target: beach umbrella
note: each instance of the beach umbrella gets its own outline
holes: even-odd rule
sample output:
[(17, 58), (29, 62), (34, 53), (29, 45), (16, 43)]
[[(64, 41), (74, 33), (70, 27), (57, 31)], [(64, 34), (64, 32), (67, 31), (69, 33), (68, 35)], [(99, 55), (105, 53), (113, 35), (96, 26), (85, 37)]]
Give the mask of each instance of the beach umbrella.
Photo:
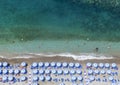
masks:
[(33, 81), (35, 82), (39, 81), (39, 77), (37, 76), (33, 76)]
[(83, 77), (81, 76), (79, 76), (77, 77), (79, 81), (82, 81), (83, 79)]
[(77, 81), (77, 77), (73, 76), (72, 75), (71, 80), (72, 82)]
[(52, 74), (56, 74), (58, 72), (54, 69), (51, 70)]
[(64, 72), (64, 76), (65, 75), (69, 74), (69, 71), (67, 70), (62, 71)]
[(12, 70), (11, 68), (9, 71), (9, 74), (13, 74), (14, 72), (13, 68)]
[(93, 70), (88, 70), (88, 75), (92, 75), (93, 74)]
[(99, 74), (99, 70), (94, 70), (95, 75), (96, 74)]
[(62, 67), (62, 63), (61, 62), (57, 62), (56, 64), (57, 68), (58, 68)]
[(99, 63), (99, 67), (102, 68), (104, 67), (104, 64), (103, 63)]
[(8, 74), (8, 70), (7, 69), (3, 69), (3, 74)]
[(51, 71), (47, 69), (46, 71), (45, 69), (45, 74), (50, 74), (51, 72)]
[(26, 62), (22, 62), (21, 65), (22, 67), (26, 67), (27, 65), (27, 63)]
[(65, 68), (68, 67), (68, 63), (67, 62), (63, 62), (62, 66)]
[(74, 70), (70, 70), (70, 74), (73, 75), (77, 72)]
[(2, 81), (6, 82), (7, 80), (7, 76), (3, 76), (2, 79)]
[(80, 70), (76, 70), (76, 73), (81, 75), (82, 73), (82, 71)]
[(46, 68), (50, 66), (50, 63), (49, 62), (45, 62), (44, 65)]
[(0, 68), (0, 74), (2, 74), (2, 70)]
[(46, 76), (45, 78), (47, 81), (51, 81), (52, 78), (50, 76)]
[(100, 72), (101, 74), (105, 74), (106, 73), (105, 70), (101, 70)]
[(95, 77), (93, 76), (91, 76), (89, 77), (90, 81), (94, 81), (95, 79)]
[(98, 64), (97, 63), (93, 63), (93, 67), (96, 68), (98, 68)]
[(34, 83), (31, 85), (40, 85), (38, 83)]
[(9, 65), (8, 62), (3, 62), (3, 67), (7, 67)]
[(41, 76), (39, 77), (40, 81), (44, 81), (45, 79), (45, 77), (43, 76)]
[(26, 74), (27, 72), (27, 70), (26, 69), (22, 69), (21, 72), (21, 74)]
[(92, 67), (92, 63), (89, 62), (85, 65), (88, 67)]
[(112, 81), (114, 79), (111, 75), (108, 79), (110, 80), (108, 81)]
[(58, 71), (57, 69), (57, 74), (60, 75), (64, 72), (60, 69)]
[(4, 66), (3, 65), (2, 61), (1, 63), (0, 61), (0, 67)]
[(107, 70), (107, 74), (111, 75), (112, 71), (111, 70)]
[(105, 68), (110, 68), (110, 64), (109, 63), (105, 63)]
[(39, 62), (38, 65), (40, 68), (44, 66), (44, 63), (43, 62)]
[(51, 67), (55, 67), (56, 66), (56, 62), (51, 62)]
[(116, 68), (117, 66), (117, 64), (116, 63), (112, 63), (111, 67), (112, 65), (112, 68)]
[(38, 74), (40, 72), (36, 69), (34, 69), (33, 72), (33, 74)]
[(12, 76), (8, 76), (8, 81), (13, 81), (14, 79), (14, 77)]
[(75, 63), (75, 67), (78, 68), (80, 67), (80, 64), (79, 63)]
[(64, 83), (60, 83), (62, 84), (58, 84), (61, 85), (66, 85)]
[(74, 67), (74, 63), (70, 62), (72, 63), (69, 63), (69, 67), (72, 68)]
[(20, 79), (22, 81), (26, 81), (27, 79), (27, 77), (23, 76), (21, 76)]
[(38, 63), (37, 62), (33, 62), (32, 65), (33, 68), (37, 68), (38, 67)]
[(44, 70), (42, 69), (40, 69), (39, 72), (39, 74), (44, 74)]
[(20, 72), (20, 70), (16, 69), (14, 71), (15, 74), (19, 74)]

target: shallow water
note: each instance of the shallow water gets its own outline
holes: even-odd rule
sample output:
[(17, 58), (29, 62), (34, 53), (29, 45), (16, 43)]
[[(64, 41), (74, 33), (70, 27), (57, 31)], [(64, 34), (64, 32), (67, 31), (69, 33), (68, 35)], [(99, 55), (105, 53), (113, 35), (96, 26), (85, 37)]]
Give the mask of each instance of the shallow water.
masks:
[[(98, 6), (80, 3), (76, 3), (71, 0), (20, 0), (1, 0), (0, 3), (0, 38), (1, 50), (5, 49), (6, 51), (6, 48), (11, 49), (13, 48), (17, 50), (16, 46), (12, 45), (12, 43), (19, 43), (17, 42), (24, 43), (30, 41), (36, 42), (44, 40), (53, 41), (67, 41), (71, 40), (72, 41), (77, 40), (75, 41), (82, 40), (97, 41), (97, 43), (101, 43), (99, 41), (103, 41), (117, 42), (113, 44), (116, 46), (115, 49), (120, 49), (117, 46), (120, 40), (120, 17), (118, 12), (113, 11), (113, 9), (104, 9), (104, 7), (100, 7)], [(104, 47), (104, 43), (103, 45), (90, 47), (92, 45), (90, 44), (89, 43), (90, 46), (86, 47), (86, 48), (91, 50), (89, 50), (83, 49), (85, 50), (81, 52), (88, 52), (93, 50), (94, 48), (99, 47)], [(61, 49), (59, 45), (55, 47), (54, 46), (52, 41), (48, 46), (45, 47), (53, 49), (52, 47), (55, 49)], [(71, 46), (71, 51), (74, 52), (76, 48), (78, 47), (73, 45), (74, 51)], [(11, 47), (5, 47), (4, 48), (5, 44), (11, 44)], [(63, 43), (62, 45), (67, 47), (67, 43)], [(31, 50), (33, 46), (34, 48), (34, 44), (31, 44)], [(69, 52), (66, 50), (68, 49), (64, 48), (62, 49), (67, 49), (63, 51)], [(38, 48), (35, 52), (39, 52)], [(43, 51), (45, 51), (46, 48), (43, 48)], [(20, 48), (22, 48), (21, 45), (20, 43)], [(51, 51), (55, 51), (56, 50), (49, 50)], [(82, 50), (77, 50), (78, 52)], [(61, 51), (62, 50), (58, 50), (56, 51)]]

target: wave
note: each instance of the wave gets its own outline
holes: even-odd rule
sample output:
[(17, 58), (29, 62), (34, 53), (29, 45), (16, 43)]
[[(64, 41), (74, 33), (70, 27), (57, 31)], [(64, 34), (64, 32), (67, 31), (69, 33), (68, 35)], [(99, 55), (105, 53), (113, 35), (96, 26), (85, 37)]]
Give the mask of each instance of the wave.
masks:
[(30, 58), (35, 58), (39, 56), (40, 57), (66, 57), (73, 58), (75, 60), (85, 60), (98, 59), (102, 59), (100, 60), (105, 59), (112, 59), (115, 57), (101, 54), (90, 53), (86, 53), (77, 54), (69, 53), (57, 53), (59, 54), (55, 53), (57, 54), (53, 53), (29, 53), (25, 54), (21, 54), (16, 56), (11, 57), (5, 56), (0, 56), (0, 58), (12, 59), (16, 59), (27, 58), (25, 59)]

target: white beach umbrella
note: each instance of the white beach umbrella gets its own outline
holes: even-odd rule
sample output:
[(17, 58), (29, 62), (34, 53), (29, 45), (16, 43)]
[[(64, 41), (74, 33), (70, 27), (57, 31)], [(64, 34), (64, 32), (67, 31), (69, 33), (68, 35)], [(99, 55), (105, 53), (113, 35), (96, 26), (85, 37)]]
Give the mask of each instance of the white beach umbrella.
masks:
[(34, 82), (39, 81), (39, 77), (37, 76), (33, 76), (33, 80)]
[(63, 72), (60, 68), (58, 71), (57, 69), (57, 74), (60, 75), (62, 75)]
[(7, 69), (3, 69), (3, 74), (8, 74), (8, 70)]
[(27, 77), (23, 76), (21, 76), (20, 79), (22, 81), (26, 81)]
[(82, 73), (82, 71), (80, 70), (76, 70), (76, 73), (81, 75)]
[(26, 74), (27, 72), (27, 70), (26, 69), (22, 69), (21, 72), (21, 74)]
[(46, 71), (45, 69), (45, 74), (50, 74), (51, 72), (48, 68)]
[(63, 62), (62, 66), (65, 68), (68, 67), (68, 63), (67, 62)]
[(101, 74), (105, 74), (106, 73), (105, 70), (101, 70), (100, 72)]
[(40, 68), (44, 66), (44, 63), (43, 62), (39, 62), (38, 65)]
[(105, 63), (105, 68), (109, 68), (110, 66), (110, 64), (109, 63)]
[(85, 65), (88, 67), (91, 67), (92, 65), (93, 64), (89, 62)]
[(8, 62), (3, 62), (3, 67), (7, 67), (9, 65)]
[(34, 69), (33, 72), (33, 74), (39, 74), (39, 71), (36, 69)]
[(111, 75), (112, 71), (111, 70), (107, 70), (107, 74)]
[(27, 63), (26, 62), (22, 62), (21, 65), (22, 67), (26, 67), (27, 65)]
[(110, 80), (108, 81), (112, 81), (114, 79), (111, 75), (108, 79)]
[(93, 67), (96, 68), (98, 67), (98, 64), (97, 63), (93, 63)]
[(94, 70), (95, 75), (96, 74), (99, 74), (99, 70)]
[(7, 81), (7, 76), (3, 76), (2, 79), (2, 81)]
[(104, 67), (104, 64), (103, 63), (99, 63), (99, 67), (102, 68)]
[(37, 68), (38, 67), (38, 63), (37, 62), (33, 62), (32, 65), (33, 68)]
[(47, 76), (45, 77), (46, 81), (51, 81), (52, 78), (49, 76)]
[(56, 66), (56, 62), (51, 62), (51, 67), (55, 67)]
[(15, 74), (19, 74), (20, 72), (20, 70), (19, 69), (15, 69), (14, 72)]
[(75, 63), (75, 67), (78, 68), (80, 67), (80, 63)]
[(74, 81), (72, 82), (77, 81), (77, 77), (73, 76), (71, 77), (71, 81)]
[(70, 74), (73, 75), (77, 72), (74, 70), (70, 70)]
[(40, 69), (39, 72), (39, 74), (44, 74), (45, 71), (42, 69)]
[(75, 64), (71, 62), (70, 64), (69, 62), (69, 67), (72, 68), (73, 68)]
[(54, 69), (51, 70), (52, 74), (56, 74), (58, 72)]
[(117, 66), (117, 64), (116, 63), (112, 63), (111, 67), (112, 65), (112, 68), (116, 68)]
[(92, 75), (93, 74), (93, 70), (88, 70), (88, 75)]
[(45, 77), (43, 76), (41, 76), (39, 77), (40, 81), (44, 81), (45, 79)]
[(69, 73), (69, 72), (66, 68), (64, 71), (64, 75), (70, 74)]
[(62, 63), (61, 62), (57, 62), (56, 64), (57, 68), (58, 68), (62, 67)]
[(12, 76), (8, 76), (8, 81), (13, 81), (14, 77)]
[(83, 80), (83, 77), (82, 76), (78, 76), (78, 80), (81, 81)]
[(11, 68), (9, 71), (9, 74), (13, 74), (14, 72), (13, 68), (12, 70)]
[(46, 68), (50, 66), (50, 63), (49, 62), (45, 62), (44, 65)]
[(95, 79), (95, 77), (93, 76), (91, 76), (89, 77), (90, 81), (94, 81)]

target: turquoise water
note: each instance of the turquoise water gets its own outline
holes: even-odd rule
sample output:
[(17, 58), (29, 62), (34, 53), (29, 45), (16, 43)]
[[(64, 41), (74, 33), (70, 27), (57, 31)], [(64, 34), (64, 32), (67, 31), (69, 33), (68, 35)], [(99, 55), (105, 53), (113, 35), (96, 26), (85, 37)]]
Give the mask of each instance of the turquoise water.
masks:
[[(28, 44), (23, 45), (20, 44), (20, 48), (17, 43), (17, 47), (15, 43), (21, 42), (21, 43), (25, 43), (27, 42), (30, 43), (29, 41), (33, 41), (34, 43), (35, 41), (38, 42), (39, 41), (45, 40), (46, 43), (46, 40), (50, 41), (67, 41), (68, 40), (73, 42), (75, 40), (75, 41), (79, 41), (79, 40), (97, 41), (97, 43), (101, 43), (99, 41), (105, 42), (104, 41), (115, 42), (118, 43), (120, 41), (120, 15), (119, 15), (119, 12), (117, 12), (117, 10), (111, 9), (106, 9), (106, 8), (92, 4), (78, 3), (71, 0), (2, 0), (0, 1), (0, 47), (1, 47), (1, 51), (9, 49), (9, 52), (11, 48), (14, 48), (13, 51), (15, 51), (15, 48), (18, 48), (17, 50), (23, 47), (22, 46), (24, 46)], [(60, 48), (62, 51), (70, 51), (66, 49), (70, 46), (67, 46), (67, 43), (59, 44), (63, 46), (56, 46), (55, 48), (53, 42), (52, 42), (52, 46), (49, 46), (47, 45), (45, 48), (41, 48), (44, 49), (43, 51), (45, 52), (45, 49), (48, 48), (48, 47), (52, 49), (54, 48), (54, 52), (56, 48), (58, 49), (57, 51), (59, 51)], [(91, 49), (89, 49), (89, 46), (81, 48), (81, 49), (84, 49), (82, 52), (92, 52), (90, 50), (93, 50), (94, 48), (96, 48), (97, 46), (92, 45), (93, 47), (90, 47)], [(80, 48), (77, 48), (79, 44), (79, 42), (77, 44), (76, 46), (73, 45), (73, 47), (74, 49), (72, 49), (72, 47), (69, 48), (72, 49), (70, 52), (74, 50), (75, 51), (75, 50), (79, 52), (81, 51)], [(15, 45), (12, 46), (5, 47), (5, 45), (3, 46), (2, 45), (7, 43), (8, 44), (15, 44)], [(32, 46), (34, 48), (34, 44), (30, 44), (31, 47), (29, 49), (24, 49), (24, 50), (29, 50), (32, 49)], [(40, 52), (38, 51), (39, 49), (30, 51)], [(115, 50), (118, 47), (115, 45)], [(88, 50), (87, 51), (85, 51), (86, 48), (88, 48)], [(61, 48), (67, 46), (66, 48)], [(101, 45), (97, 47), (101, 47)], [(66, 50), (62, 50), (62, 49), (66, 49)], [(76, 48), (78, 49), (76, 50)], [(21, 49), (22, 51), (23, 49)], [(74, 44), (74, 43), (71, 43)], [(51, 45), (51, 44), (48, 44)], [(103, 46), (104, 44), (102, 45)], [(117, 52), (118, 52), (118, 49)], [(42, 52), (42, 50), (41, 51)]]

